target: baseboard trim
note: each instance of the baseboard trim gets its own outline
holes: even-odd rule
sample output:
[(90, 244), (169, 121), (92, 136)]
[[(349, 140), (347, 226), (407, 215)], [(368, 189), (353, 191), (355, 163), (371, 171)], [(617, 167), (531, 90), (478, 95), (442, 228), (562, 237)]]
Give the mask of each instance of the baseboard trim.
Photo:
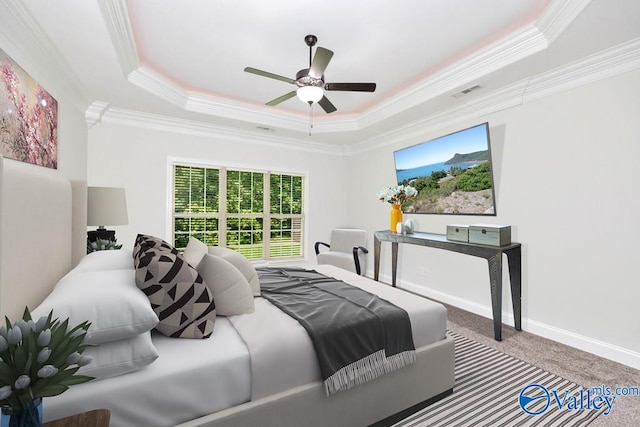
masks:
[(609, 343), (565, 330), (540, 322), (528, 319), (526, 330), (529, 332), (596, 355), (625, 365), (640, 370), (640, 353)]
[[(640, 370), (640, 353), (609, 343), (563, 329), (535, 320), (522, 317), (522, 329), (528, 332), (596, 355), (625, 365)], [(487, 318), (493, 319), (491, 307), (446, 293), (403, 281), (400, 287), (406, 290), (456, 307)], [(514, 321), (513, 313), (509, 311), (502, 311), (503, 323), (513, 325)], [(391, 277), (384, 277), (383, 281), (390, 283)]]

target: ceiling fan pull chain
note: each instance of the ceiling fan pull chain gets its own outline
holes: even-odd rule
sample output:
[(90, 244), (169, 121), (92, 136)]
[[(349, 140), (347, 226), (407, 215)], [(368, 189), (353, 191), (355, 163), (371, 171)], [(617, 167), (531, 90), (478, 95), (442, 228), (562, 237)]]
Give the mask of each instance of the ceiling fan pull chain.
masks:
[(314, 119), (313, 112), (313, 103), (311, 102), (309, 102), (310, 110), (310, 123), (309, 132), (309, 136), (311, 136), (311, 132), (313, 127), (313, 117)]

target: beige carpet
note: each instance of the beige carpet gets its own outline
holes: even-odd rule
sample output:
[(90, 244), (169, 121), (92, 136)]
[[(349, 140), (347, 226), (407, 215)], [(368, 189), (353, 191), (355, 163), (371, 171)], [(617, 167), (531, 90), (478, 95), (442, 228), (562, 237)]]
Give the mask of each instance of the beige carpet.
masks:
[[(448, 313), (448, 329), (452, 331), (563, 377), (584, 387), (595, 387), (604, 385), (611, 387), (640, 387), (640, 371), (629, 367), (523, 331), (518, 333), (513, 327), (503, 326), (503, 342), (493, 340), (493, 324), (491, 320), (447, 305)], [(600, 416), (588, 427), (631, 426), (640, 426), (640, 397), (618, 397), (609, 416)]]

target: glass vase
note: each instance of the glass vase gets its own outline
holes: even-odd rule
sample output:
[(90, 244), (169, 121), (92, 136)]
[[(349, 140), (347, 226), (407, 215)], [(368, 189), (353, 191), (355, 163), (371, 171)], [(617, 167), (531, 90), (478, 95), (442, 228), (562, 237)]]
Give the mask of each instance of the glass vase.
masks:
[(7, 406), (3, 406), (1, 409), (1, 422), (0, 427), (43, 427), (42, 414), (42, 398), (35, 398), (23, 408), (18, 409)]
[(396, 233), (397, 231), (397, 225), (398, 223), (402, 223), (403, 217), (403, 215), (400, 204), (392, 204), (392, 208), (390, 216), (390, 229), (391, 233)]

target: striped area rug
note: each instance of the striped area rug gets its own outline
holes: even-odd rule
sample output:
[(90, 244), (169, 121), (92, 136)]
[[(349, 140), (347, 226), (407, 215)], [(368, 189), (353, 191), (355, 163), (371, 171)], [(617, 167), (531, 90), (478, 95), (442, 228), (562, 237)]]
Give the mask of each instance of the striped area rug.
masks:
[[(559, 396), (572, 395), (579, 396), (581, 386), (508, 355), (452, 332), (448, 332), (455, 340), (455, 384), (454, 393), (395, 424), (394, 427), (443, 426), (449, 427), (460, 426), (496, 427), (535, 426), (545, 427), (554, 426), (586, 426), (605, 410), (576, 410), (560, 409), (553, 399), (543, 398), (524, 406), (531, 412), (542, 412), (538, 415), (530, 415), (520, 407), (519, 396), (524, 387), (530, 384), (540, 384), (550, 391), (557, 390)], [(533, 398), (542, 388), (537, 387), (530, 390)], [(547, 402), (551, 402), (546, 410), (542, 411)]]

